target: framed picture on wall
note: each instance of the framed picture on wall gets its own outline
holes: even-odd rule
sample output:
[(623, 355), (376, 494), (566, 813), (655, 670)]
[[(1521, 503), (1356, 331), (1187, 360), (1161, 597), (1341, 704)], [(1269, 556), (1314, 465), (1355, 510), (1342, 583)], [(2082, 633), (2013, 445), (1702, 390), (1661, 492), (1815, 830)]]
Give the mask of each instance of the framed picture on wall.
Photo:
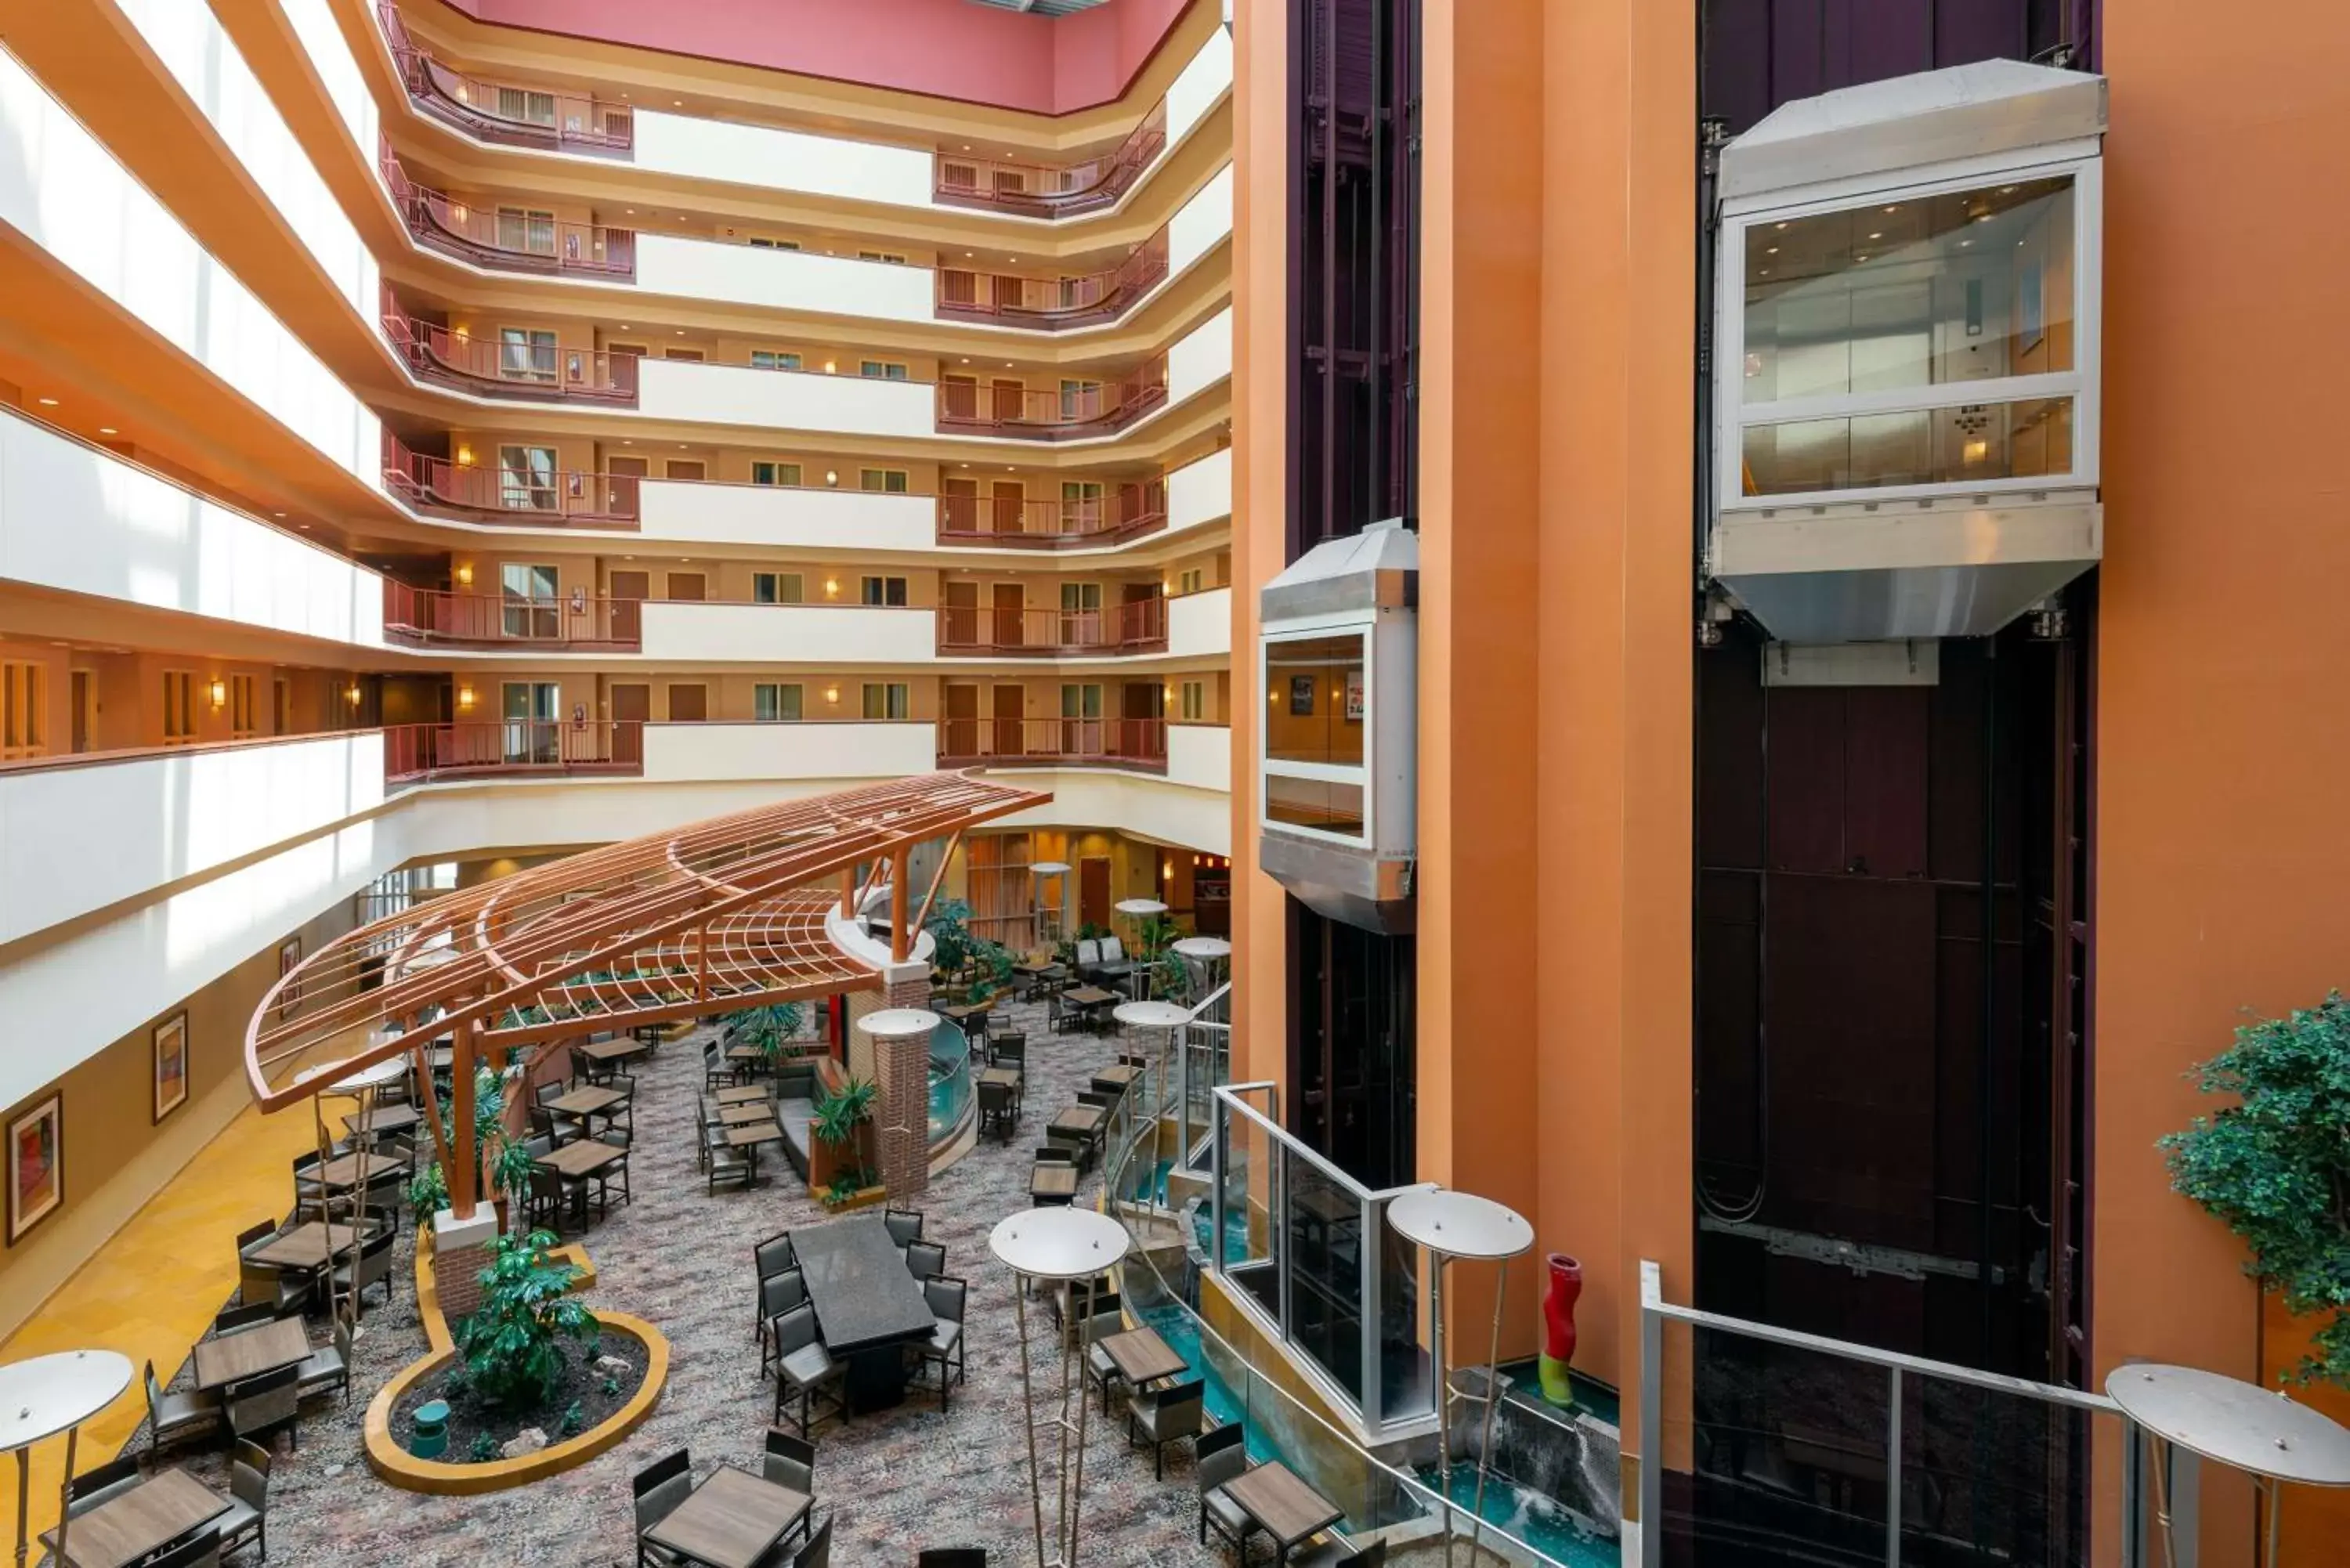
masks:
[(152, 1037), (153, 1121), (159, 1123), (185, 1102), (188, 1093), (189, 1050), (186, 1013), (182, 1011), (155, 1028)]
[[(299, 965), (302, 956), (301, 939), (297, 936), (286, 940), (281, 946), (278, 955), (278, 971), (282, 982)], [(298, 1008), (300, 998), (299, 983), (282, 987), (278, 994), (277, 1015), (281, 1022), (290, 1018)]]
[(1345, 678), (1344, 717), (1349, 722), (1361, 722), (1365, 716), (1365, 690), (1363, 670), (1358, 668), (1347, 670)]
[(1315, 711), (1315, 678), (1311, 675), (1295, 675), (1290, 678), (1289, 711), (1292, 716), (1311, 717)]
[(52, 1095), (10, 1122), (8, 1131), (11, 1175), (8, 1197), (8, 1239), (11, 1245), (60, 1205), (62, 1193), (61, 1154), (61, 1096)]

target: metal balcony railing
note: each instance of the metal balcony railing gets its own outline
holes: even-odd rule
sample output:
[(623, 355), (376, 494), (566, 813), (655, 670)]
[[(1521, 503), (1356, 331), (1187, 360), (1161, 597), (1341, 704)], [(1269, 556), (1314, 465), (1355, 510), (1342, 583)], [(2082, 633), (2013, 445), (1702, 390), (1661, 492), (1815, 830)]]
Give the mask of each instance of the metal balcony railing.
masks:
[(387, 430), (383, 438), (383, 479), (386, 491), (420, 512), (517, 526), (632, 527), (638, 515), (639, 478), (542, 467), (526, 456), (520, 466), (465, 464), (411, 452)]
[(387, 288), (380, 323), (387, 340), (417, 379), (479, 395), (537, 402), (574, 401), (633, 406), (637, 399), (637, 356), (567, 347), (502, 331), (496, 339), (483, 339), (406, 315)]
[(934, 195), (943, 203), (1027, 216), (1065, 217), (1095, 211), (1116, 203), (1166, 145), (1166, 114), (1163, 101), (1153, 109), (1116, 150), (1100, 157), (1068, 165), (979, 158), (969, 154), (938, 153), (935, 163)]
[(1054, 330), (1081, 327), (1116, 319), (1167, 276), (1170, 257), (1168, 231), (1163, 227), (1136, 246), (1118, 265), (1095, 273), (1046, 277), (943, 267), (936, 273), (936, 314), (942, 318), (992, 320), (1024, 327)]
[(942, 434), (976, 434), (1053, 441), (1115, 434), (1165, 403), (1168, 394), (1167, 368), (1163, 356), (1113, 381), (1071, 381), (1057, 390), (1034, 390), (1018, 382), (983, 383), (973, 379), (949, 376), (937, 384), (938, 430)]
[(974, 490), (938, 495), (938, 543), (1046, 549), (1073, 545), (1110, 544), (1163, 528), (1167, 521), (1166, 487), (1162, 479), (1118, 484), (1097, 497), (1031, 500), (1024, 495), (981, 495)]
[(633, 115), (629, 107), (577, 93), (479, 78), (457, 71), (435, 59), (407, 34), (397, 5), (380, 0), (376, 15), (409, 99), (420, 110), (482, 141), (623, 158), (633, 157)]
[(635, 774), (641, 772), (643, 751), (641, 721), (484, 720), (386, 727), (383, 731), (386, 782), (412, 783), (439, 777), (521, 774)]
[(1055, 765), (1097, 765), (1163, 773), (1166, 755), (1166, 723), (1160, 719), (989, 719), (949, 717), (939, 723), (941, 767), (999, 764)]
[(556, 649), (633, 650), (641, 646), (640, 600), (591, 597), (582, 592), (567, 597), (529, 597), (426, 590), (386, 580), (384, 622), (387, 637), (406, 645), (492, 649), (528, 647)]
[(1035, 657), (1107, 656), (1161, 650), (1167, 640), (1166, 600), (1155, 594), (1149, 597), (1093, 609), (1022, 608), (950, 605), (938, 607), (938, 651), (943, 654), (972, 653)]
[(514, 202), (496, 202), (487, 209), (410, 181), (387, 140), (380, 147), (380, 170), (393, 204), (417, 243), (472, 265), (505, 271), (588, 275), (616, 283), (634, 282), (635, 231), (556, 220), (548, 211)]

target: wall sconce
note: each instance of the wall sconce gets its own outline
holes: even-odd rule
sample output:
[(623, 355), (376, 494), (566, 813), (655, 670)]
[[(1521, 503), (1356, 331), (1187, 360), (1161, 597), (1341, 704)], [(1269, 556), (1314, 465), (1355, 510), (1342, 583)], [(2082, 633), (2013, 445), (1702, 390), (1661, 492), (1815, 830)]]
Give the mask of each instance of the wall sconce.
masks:
[(838, 483), (838, 475), (837, 471), (828, 470), (826, 474), (826, 481), (827, 487), (837, 487)]
[(219, 711), (225, 706), (226, 697), (226, 689), (224, 680), (215, 677), (210, 683), (209, 691), (211, 705), (214, 711)]
[(470, 466), (473, 460), (473, 455), (470, 447), (461, 444), (458, 449), (457, 457), (457, 463), (462, 466)]
[(838, 687), (827, 687), (825, 693), (827, 704), (837, 705), (839, 701), (840, 695)]
[(470, 563), (460, 563), (455, 569), (455, 579), (461, 587), (471, 587), (473, 576), (473, 568)]
[(470, 710), (473, 706), (475, 699), (473, 690), (468, 684), (459, 687), (457, 694), (457, 704), (460, 710)]
[(451, 209), (452, 220), (458, 224), (462, 224), (467, 221), (468, 215), (468, 209), (463, 204), (453, 204)]
[(355, 708), (359, 705), (362, 699), (362, 692), (359, 685), (352, 684), (347, 688), (344, 694), (348, 705)]
[(839, 585), (837, 579), (827, 579), (825, 584), (825, 592), (827, 598), (836, 597), (839, 591)]
[(1162, 874), (1162, 881), (1171, 883), (1174, 877), (1175, 868), (1171, 861), (1162, 863), (1161, 870)]

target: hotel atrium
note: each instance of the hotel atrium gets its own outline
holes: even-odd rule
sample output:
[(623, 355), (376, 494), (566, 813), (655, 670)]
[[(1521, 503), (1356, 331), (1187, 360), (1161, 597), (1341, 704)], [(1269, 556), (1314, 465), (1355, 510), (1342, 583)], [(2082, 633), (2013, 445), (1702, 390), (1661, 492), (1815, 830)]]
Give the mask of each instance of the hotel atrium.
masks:
[(2318, 1568), (2350, 1542), (2350, 1013), (2342, 640), (2301, 591), (2350, 571), (2350, 523), (2315, 369), (2350, 344), (2333, 166), (2350, 14), (2044, 0), (0, 0), (0, 1449), (18, 1565), (1035, 1566)]

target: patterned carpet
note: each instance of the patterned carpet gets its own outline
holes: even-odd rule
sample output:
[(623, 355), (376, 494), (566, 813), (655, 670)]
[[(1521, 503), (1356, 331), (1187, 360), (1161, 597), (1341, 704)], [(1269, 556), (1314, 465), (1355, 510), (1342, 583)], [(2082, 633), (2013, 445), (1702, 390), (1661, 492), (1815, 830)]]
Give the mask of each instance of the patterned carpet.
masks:
[[(280, 1443), (270, 1490), (269, 1562), (293, 1568), (328, 1564), (525, 1564), (561, 1568), (634, 1563), (631, 1473), (680, 1446), (690, 1447), (697, 1477), (723, 1461), (757, 1470), (772, 1397), (754, 1348), (753, 1243), (780, 1230), (825, 1223), (827, 1217), (791, 1176), (751, 1192), (706, 1193), (693, 1157), (699, 1044), (673, 1041), (639, 1072), (632, 1202), (588, 1227), (583, 1240), (601, 1275), (591, 1302), (646, 1317), (670, 1336), (674, 1353), (668, 1388), (650, 1420), (614, 1450), (548, 1481), (475, 1499), (423, 1497), (386, 1487), (366, 1468), (359, 1438), (366, 1400), (422, 1348), (403, 1232), (395, 1306), (371, 1309), (358, 1349), (353, 1402), (307, 1406), (296, 1451)], [(1033, 1560), (1011, 1274), (986, 1253), (986, 1235), (1003, 1215), (1026, 1206), (1031, 1152), (1047, 1122), (1119, 1048), (1115, 1035), (1046, 1034), (1041, 1006), (1014, 1007), (1007, 1026), (1028, 1032), (1024, 1119), (1009, 1146), (990, 1139), (937, 1178), (923, 1201), (927, 1237), (947, 1246), (949, 1273), (969, 1280), (968, 1378), (944, 1416), (920, 1392), (897, 1409), (817, 1428), (817, 1517), (834, 1517), (834, 1563), (911, 1565), (921, 1546), (983, 1545), (999, 1565)], [(1190, 1456), (1170, 1449), (1166, 1481), (1153, 1482), (1147, 1450), (1125, 1449), (1119, 1424), (1095, 1421), (1086, 1469), (1085, 1560), (1102, 1564), (1191, 1564), (1220, 1560), (1197, 1543)], [(174, 1451), (200, 1479), (225, 1489), (225, 1458), (197, 1438)], [(1042, 1314), (1031, 1314), (1035, 1355), (1050, 1353)]]

